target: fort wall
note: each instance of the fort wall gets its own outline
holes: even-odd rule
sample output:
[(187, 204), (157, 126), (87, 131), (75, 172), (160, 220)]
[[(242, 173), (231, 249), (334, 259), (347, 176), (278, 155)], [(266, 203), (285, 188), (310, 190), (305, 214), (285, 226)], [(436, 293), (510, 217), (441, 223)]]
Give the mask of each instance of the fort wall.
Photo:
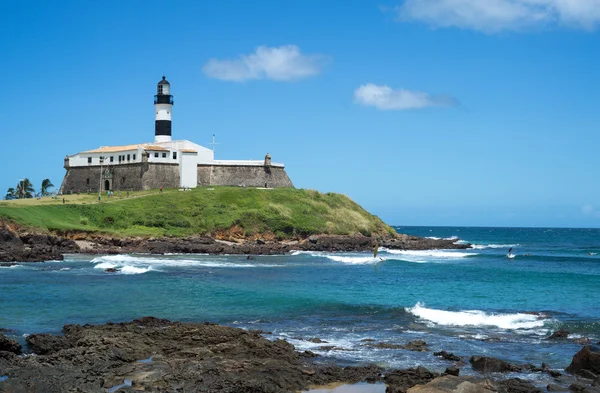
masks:
[(198, 186), (236, 186), (263, 187), (267, 186), (272, 188), (279, 187), (293, 187), (292, 183), (283, 167), (248, 165), (206, 165), (198, 164)]

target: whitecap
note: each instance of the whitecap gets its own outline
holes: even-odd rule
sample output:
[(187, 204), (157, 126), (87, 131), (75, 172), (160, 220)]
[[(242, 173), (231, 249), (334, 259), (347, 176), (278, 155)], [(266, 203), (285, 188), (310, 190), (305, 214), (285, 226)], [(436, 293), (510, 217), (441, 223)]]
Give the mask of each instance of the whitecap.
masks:
[(324, 256), (331, 260), (348, 264), (373, 264), (381, 262), (385, 260), (385, 258), (377, 257), (352, 256), (327, 255)]
[(471, 245), (472, 249), (482, 250), (480, 249), (506, 249), (519, 246), (519, 244), (473, 244)]
[(127, 255), (122, 254), (118, 255), (109, 255), (97, 257), (90, 261), (97, 264), (94, 268), (106, 269), (107, 268), (121, 268), (127, 266), (141, 266), (145, 267), (149, 266), (162, 267), (209, 267), (232, 268), (276, 267), (283, 267), (283, 264), (270, 264), (250, 263), (235, 263), (226, 261), (224, 257), (206, 257), (198, 255), (198, 259), (192, 259), (170, 258), (164, 256), (150, 255)]
[(498, 314), (488, 313), (478, 310), (450, 311), (426, 308), (422, 303), (418, 303), (413, 307), (405, 308), (406, 311), (424, 320), (437, 325), (450, 326), (494, 326), (499, 328), (508, 330), (523, 329), (532, 329), (542, 327), (546, 321), (540, 315), (520, 313), (508, 314)]
[(468, 252), (462, 252), (446, 250), (400, 250), (386, 249), (385, 252), (392, 254), (405, 256), (410, 257), (418, 257), (422, 258), (425, 257), (437, 259), (457, 259), (472, 256), (479, 254)]
[(457, 240), (460, 239), (456, 236), (454, 236), (443, 238), (439, 237), (435, 237), (431, 236), (433, 237), (425, 237), (426, 239), (437, 240)]
[(126, 265), (121, 268), (120, 267), (119, 273), (128, 275), (135, 274), (142, 274), (152, 270), (152, 268), (150, 267), (138, 267)]

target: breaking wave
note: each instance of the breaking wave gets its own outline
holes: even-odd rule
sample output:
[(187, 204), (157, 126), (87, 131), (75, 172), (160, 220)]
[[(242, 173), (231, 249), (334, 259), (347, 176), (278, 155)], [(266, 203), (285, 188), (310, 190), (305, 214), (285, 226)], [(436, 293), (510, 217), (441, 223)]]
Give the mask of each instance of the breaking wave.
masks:
[(519, 244), (473, 244), (471, 245), (472, 249), (482, 250), (480, 249), (506, 249), (519, 246)]
[(426, 239), (439, 240), (458, 240), (460, 239), (456, 236), (453, 236), (445, 238), (437, 237), (431, 236), (433, 237), (425, 237)]
[(451, 311), (440, 310), (427, 308), (421, 303), (417, 303), (414, 307), (406, 308), (405, 310), (421, 319), (437, 325), (450, 326), (475, 326), (479, 327), (490, 326), (508, 330), (525, 329), (531, 329), (543, 327), (548, 317), (540, 314), (517, 313), (511, 314), (495, 314), (477, 310)]
[(108, 255), (94, 258), (90, 262), (96, 264), (94, 268), (100, 269), (117, 268), (124, 274), (138, 274), (147, 272), (153, 270), (158, 271), (162, 267), (201, 267), (224, 268), (242, 268), (265, 267), (279, 267), (283, 265), (269, 264), (251, 263), (242, 263), (228, 262), (225, 258), (200, 256), (196, 259), (186, 258), (188, 259), (174, 258), (170, 258), (162, 256), (154, 256), (146, 255), (142, 256), (126, 255)]

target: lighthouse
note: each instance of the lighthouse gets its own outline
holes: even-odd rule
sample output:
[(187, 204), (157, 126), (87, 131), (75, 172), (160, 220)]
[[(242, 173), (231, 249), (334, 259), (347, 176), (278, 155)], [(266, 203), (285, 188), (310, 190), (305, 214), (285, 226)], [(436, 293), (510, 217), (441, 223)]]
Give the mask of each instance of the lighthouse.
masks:
[(171, 117), (173, 104), (173, 97), (170, 93), (170, 84), (166, 79), (164, 75), (161, 81), (158, 82), (157, 87), (157, 93), (154, 97), (154, 102), (156, 115), (155, 126), (155, 142), (170, 142), (172, 139)]

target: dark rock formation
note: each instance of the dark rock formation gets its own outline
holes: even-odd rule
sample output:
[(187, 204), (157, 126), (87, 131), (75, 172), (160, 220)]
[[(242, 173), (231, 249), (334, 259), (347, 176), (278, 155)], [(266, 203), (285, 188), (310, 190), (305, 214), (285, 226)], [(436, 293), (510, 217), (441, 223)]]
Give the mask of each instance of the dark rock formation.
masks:
[(477, 371), (486, 373), (493, 372), (501, 372), (520, 371), (519, 367), (515, 366), (504, 361), (499, 359), (489, 357), (481, 356), (473, 356), (470, 360), (473, 369)]
[(65, 253), (71, 253), (78, 252), (79, 248), (73, 240), (46, 234), (38, 234), (24, 233), (20, 234), (7, 226), (0, 223), (0, 262), (34, 262), (48, 260), (62, 260)]
[(422, 340), (414, 340), (412, 341), (411, 341), (407, 344), (403, 346), (404, 349), (417, 352), (425, 352), (429, 351), (429, 349), (426, 342)]
[(446, 375), (448, 375), (459, 376), (460, 370), (459, 368), (455, 366), (452, 366), (447, 368), (446, 369), (444, 373)]
[[(39, 356), (18, 357), (8, 352), (0, 352), (0, 370), (9, 378), (1, 383), (0, 390), (10, 392), (105, 392), (110, 388), (124, 384), (125, 379), (131, 381), (131, 387), (124, 386), (120, 391), (171, 392), (189, 391), (198, 392), (296, 392), (312, 386), (336, 382), (382, 381), (382, 369), (376, 366), (358, 367), (344, 367), (312, 363), (313, 353), (299, 354), (292, 345), (282, 340), (269, 341), (257, 333), (208, 323), (181, 323), (149, 317), (126, 323), (108, 323), (104, 325), (65, 325), (62, 336), (40, 334), (29, 336), (27, 340), (29, 348)], [(151, 361), (139, 362), (150, 357)]]
[(550, 340), (567, 339), (569, 334), (569, 332), (565, 330), (561, 329), (552, 333), (547, 339)]
[(411, 387), (428, 383), (439, 376), (439, 374), (431, 372), (423, 367), (418, 367), (405, 370), (395, 370), (385, 375), (384, 381), (388, 385), (386, 393), (406, 393)]
[(587, 370), (597, 375), (600, 375), (600, 347), (587, 345), (582, 348), (573, 358), (571, 363), (566, 369), (567, 372), (580, 375), (584, 371), (582, 370)]
[(454, 353), (448, 353), (447, 351), (443, 350), (442, 351), (433, 353), (435, 354), (433, 355), (436, 356), (446, 360), (457, 362), (461, 362), (464, 360), (458, 356), (453, 354)]
[(0, 351), (4, 351), (16, 354), (21, 354), (22, 350), (22, 348), (20, 344), (13, 340), (7, 338), (7, 337), (0, 333)]
[(512, 378), (510, 379), (502, 380), (496, 383), (498, 393), (542, 393), (542, 390), (534, 386), (531, 382), (518, 378)]

